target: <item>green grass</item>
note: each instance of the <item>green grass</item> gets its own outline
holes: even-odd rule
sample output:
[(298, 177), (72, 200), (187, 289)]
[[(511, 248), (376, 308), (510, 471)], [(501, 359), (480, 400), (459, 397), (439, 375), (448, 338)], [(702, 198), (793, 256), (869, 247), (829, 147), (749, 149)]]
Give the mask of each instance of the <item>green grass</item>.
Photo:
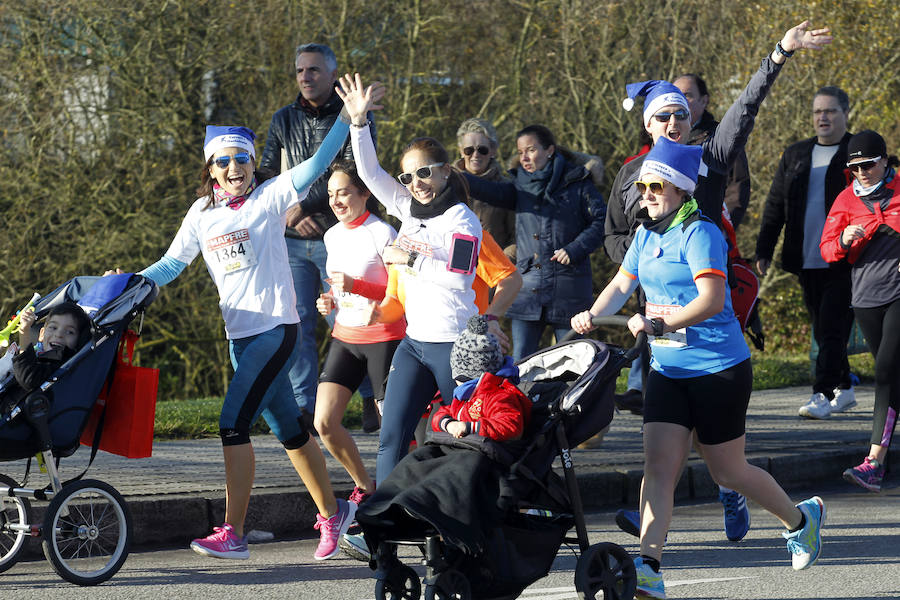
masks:
[[(218, 436), (218, 420), (222, 402), (220, 396), (183, 400), (159, 400), (156, 406), (155, 439), (187, 439)], [(793, 353), (753, 352), (754, 388), (758, 390), (786, 387), (812, 385), (811, 364), (808, 355)], [(851, 370), (864, 382), (872, 382), (874, 377), (874, 362), (870, 354), (857, 354), (850, 357)], [(361, 425), (361, 397), (355, 393), (348, 406), (342, 423), (349, 429), (359, 429)], [(626, 390), (627, 369), (617, 379), (617, 391), (621, 393)], [(256, 434), (269, 432), (265, 423), (261, 418), (255, 425), (252, 433)]]
[[(155, 428), (154, 435), (155, 439), (192, 439), (218, 436), (218, 421), (223, 399), (219, 397), (206, 397), (197, 399), (175, 400), (158, 400), (156, 406)], [(349, 404), (343, 420), (344, 426), (350, 429), (357, 429), (361, 427), (361, 397), (355, 393)], [(259, 419), (251, 431), (252, 434), (267, 433), (269, 430), (263, 419)]]

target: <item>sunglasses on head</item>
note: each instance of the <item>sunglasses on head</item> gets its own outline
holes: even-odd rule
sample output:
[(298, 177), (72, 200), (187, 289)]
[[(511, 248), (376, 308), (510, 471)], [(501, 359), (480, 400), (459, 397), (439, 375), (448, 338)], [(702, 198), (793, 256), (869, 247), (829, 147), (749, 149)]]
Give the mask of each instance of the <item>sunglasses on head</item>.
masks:
[(432, 177), (433, 173), (432, 169), (438, 167), (442, 166), (446, 163), (440, 162), (421, 167), (415, 170), (414, 173), (400, 173), (397, 177), (401, 184), (408, 185), (412, 183), (414, 174), (418, 179), (427, 179)]
[(669, 121), (673, 115), (677, 121), (683, 121), (688, 119), (690, 115), (687, 110), (682, 108), (677, 110), (673, 112), (660, 112), (653, 115), (653, 118), (660, 122), (665, 123)]
[(250, 155), (246, 152), (242, 152), (231, 156), (221, 156), (212, 160), (214, 164), (221, 169), (227, 169), (233, 157), (236, 163), (242, 165), (250, 162)]
[(852, 172), (863, 171), (867, 171), (873, 168), (881, 159), (880, 156), (873, 159), (852, 163), (847, 163), (847, 168)]
[(489, 148), (482, 145), (478, 145), (477, 147), (469, 146), (463, 148), (463, 154), (466, 156), (471, 156), (475, 153), (476, 149), (478, 153), (485, 156), (489, 154)]
[(649, 187), (650, 192), (654, 194), (662, 194), (666, 182), (662, 181), (644, 182), (639, 180), (634, 182), (640, 194), (644, 195), (646, 191)]

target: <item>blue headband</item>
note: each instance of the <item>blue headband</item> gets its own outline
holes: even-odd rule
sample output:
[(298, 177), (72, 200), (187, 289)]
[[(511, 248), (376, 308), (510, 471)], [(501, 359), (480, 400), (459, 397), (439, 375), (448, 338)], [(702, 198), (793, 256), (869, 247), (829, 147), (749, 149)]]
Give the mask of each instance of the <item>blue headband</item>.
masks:
[(218, 151), (227, 147), (237, 147), (245, 150), (255, 159), (255, 150), (253, 142), (256, 136), (252, 130), (246, 127), (240, 126), (207, 126), (204, 144), (204, 156), (207, 161)]

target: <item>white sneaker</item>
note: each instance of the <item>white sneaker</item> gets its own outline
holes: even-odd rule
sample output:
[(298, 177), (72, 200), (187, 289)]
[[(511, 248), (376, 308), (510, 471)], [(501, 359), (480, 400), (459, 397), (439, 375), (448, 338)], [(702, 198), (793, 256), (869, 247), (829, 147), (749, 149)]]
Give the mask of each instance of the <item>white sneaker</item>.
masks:
[(803, 417), (817, 419), (825, 419), (831, 417), (832, 409), (829, 399), (822, 393), (813, 393), (808, 403), (800, 407), (799, 411), (799, 415)]
[(847, 389), (842, 389), (838, 387), (834, 389), (834, 398), (830, 401), (831, 411), (833, 413), (843, 412), (856, 406), (857, 402), (855, 398), (854, 386)]

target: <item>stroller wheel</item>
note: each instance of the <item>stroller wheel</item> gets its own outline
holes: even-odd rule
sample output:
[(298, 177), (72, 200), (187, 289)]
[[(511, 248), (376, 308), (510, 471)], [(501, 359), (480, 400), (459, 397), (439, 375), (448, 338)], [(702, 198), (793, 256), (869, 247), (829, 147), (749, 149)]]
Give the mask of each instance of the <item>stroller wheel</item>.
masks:
[(375, 594), (376, 600), (419, 600), (421, 596), (421, 583), (417, 574), (411, 567), (402, 564), (398, 564), (389, 570), (385, 578), (376, 581), (375, 590)]
[(601, 591), (603, 600), (632, 600), (636, 590), (636, 571), (631, 557), (623, 548), (613, 543), (599, 543), (589, 547), (578, 559), (575, 572), (575, 586), (580, 600), (595, 600)]
[[(28, 532), (24, 529), (29, 526), (31, 517), (31, 508), (27, 498), (4, 496), (0, 498), (0, 572), (4, 572), (15, 564), (28, 539)], [(0, 474), (0, 484), (11, 487), (15, 487), (19, 484), (10, 477)]]
[(95, 585), (110, 579), (120, 568), (128, 557), (131, 534), (131, 520), (129, 511), (122, 496), (110, 485), (96, 480), (81, 480), (63, 488), (53, 499), (46, 511), (42, 531), (42, 545), (45, 556), (59, 575), (69, 582), (80, 585)]
[(438, 574), (435, 579), (434, 583), (426, 586), (425, 595), (425, 600), (471, 600), (472, 596), (469, 582), (465, 575), (454, 569), (449, 569)]

